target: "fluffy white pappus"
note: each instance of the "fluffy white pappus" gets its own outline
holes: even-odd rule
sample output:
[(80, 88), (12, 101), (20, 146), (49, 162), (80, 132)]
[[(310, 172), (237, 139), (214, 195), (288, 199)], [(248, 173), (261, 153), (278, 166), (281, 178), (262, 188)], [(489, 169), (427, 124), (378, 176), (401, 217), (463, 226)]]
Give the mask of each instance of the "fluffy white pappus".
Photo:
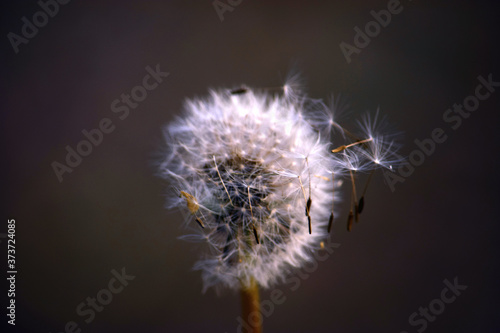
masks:
[(365, 156), (366, 159), (375, 165), (375, 168), (378, 167), (386, 168), (391, 170), (396, 168), (404, 161), (403, 157), (397, 154), (397, 152), (400, 148), (400, 144), (397, 142), (397, 138), (402, 134), (391, 129), (385, 117), (380, 116), (378, 108), (376, 112), (373, 116), (368, 113), (363, 116), (361, 121), (358, 121), (358, 125), (362, 136), (371, 140), (365, 144), (364, 149), (360, 149), (359, 153)]
[(325, 239), (333, 202), (339, 202), (338, 191), (333, 185), (332, 173), (345, 174), (358, 162), (367, 159), (367, 152), (355, 154), (361, 147), (346, 148), (339, 155), (331, 152), (331, 143), (323, 139), (321, 132), (307, 117), (310, 105), (317, 111), (323, 104), (291, 92), (289, 86), (285, 86), (282, 94), (271, 94), (247, 88), (212, 91), (207, 98), (187, 100), (185, 107), (185, 114), (164, 128), (168, 151), (160, 165), (160, 174), (171, 183), (177, 194), (168, 200), (167, 206), (185, 209), (190, 217), (188, 223), (195, 227), (199, 235), (188, 237), (207, 243), (208, 250), (194, 268), (202, 271), (204, 291), (213, 286), (235, 289), (248, 286), (253, 278), (262, 287), (269, 287), (283, 278), (291, 266), (297, 268), (307, 261), (312, 260), (312, 253), (320, 247), (320, 242)]

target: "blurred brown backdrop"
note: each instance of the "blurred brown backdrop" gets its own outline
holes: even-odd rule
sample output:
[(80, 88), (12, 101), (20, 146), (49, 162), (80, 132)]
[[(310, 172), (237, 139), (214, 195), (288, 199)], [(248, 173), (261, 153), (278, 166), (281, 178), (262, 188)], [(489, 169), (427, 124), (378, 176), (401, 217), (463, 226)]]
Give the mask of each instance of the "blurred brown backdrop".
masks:
[[(153, 160), (162, 142), (161, 126), (179, 115), (185, 98), (204, 95), (209, 87), (233, 87), (243, 83), (255, 87), (279, 86), (293, 63), (303, 75), (309, 96), (322, 99), (340, 93), (350, 102), (353, 118), (378, 107), (405, 134), (403, 154), (415, 149), (414, 139), (428, 138), (435, 127), (445, 128), (448, 139), (392, 193), (379, 174), (368, 191), (363, 219), (350, 234), (344, 230), (345, 209), (335, 226), (332, 240), (342, 245), (292, 292), (289, 285), (277, 286), (285, 292), (286, 299), (264, 322), (265, 332), (417, 332), (407, 321), (411, 314), (440, 296), (444, 279), (457, 280), (469, 287), (430, 324), (425, 332), (500, 332), (497, 314), (499, 304), (498, 269), (498, 137), (500, 90), (492, 94), (455, 132), (441, 119), (445, 110), (474, 92), (479, 74), (500, 81), (498, 66), (498, 13), (495, 2), (439, 1), (401, 1), (403, 9), (348, 65), (338, 45), (343, 41), (352, 44), (355, 26), (362, 28), (373, 19), (369, 11), (386, 9), (388, 1), (243, 1), (220, 20), (211, 1), (76, 1), (60, 6), (58, 13), (16, 54), (6, 36), (10, 31), (20, 35), (23, 15), (30, 19), (41, 7), (34, 1), (13, 1), (2, 3), (1, 113), (3, 189), (1, 234), (7, 232), (6, 219), (17, 219), (17, 332), (62, 332), (68, 321), (75, 321), (84, 332), (236, 332), (240, 298), (229, 293), (217, 298), (213, 291), (201, 295), (201, 277), (190, 269), (199, 256), (198, 246), (176, 239), (184, 233), (181, 214), (163, 209), (166, 184), (154, 176)], [(81, 130), (97, 128), (102, 118), (110, 118), (116, 127), (60, 184), (51, 167), (53, 161), (64, 162), (66, 144), (74, 148), (84, 137)], [(113, 271), (123, 268), (136, 278), (87, 324), (76, 312), (76, 306), (108, 286)], [(149, 65), (171, 74), (122, 120), (111, 109), (111, 102), (141, 83)], [(2, 308), (6, 308), (5, 281), (1, 292)], [(6, 254), (6, 243), (2, 238), (1, 251)]]

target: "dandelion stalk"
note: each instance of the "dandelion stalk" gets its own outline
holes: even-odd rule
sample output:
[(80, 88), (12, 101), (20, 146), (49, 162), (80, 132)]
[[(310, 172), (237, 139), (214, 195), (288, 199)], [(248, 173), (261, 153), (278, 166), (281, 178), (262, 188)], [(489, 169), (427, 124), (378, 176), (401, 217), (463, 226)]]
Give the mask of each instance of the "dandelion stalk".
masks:
[(257, 283), (254, 278), (251, 278), (249, 287), (243, 284), (241, 286), (241, 295), (242, 317), (244, 321), (248, 324), (249, 328), (248, 333), (262, 333), (262, 317), (260, 309), (260, 303), (259, 288)]

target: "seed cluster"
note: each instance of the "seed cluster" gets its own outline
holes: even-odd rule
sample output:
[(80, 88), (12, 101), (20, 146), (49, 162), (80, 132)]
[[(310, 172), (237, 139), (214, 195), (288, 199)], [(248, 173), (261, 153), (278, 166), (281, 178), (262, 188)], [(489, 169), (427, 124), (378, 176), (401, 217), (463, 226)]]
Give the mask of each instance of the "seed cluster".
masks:
[[(160, 174), (170, 182), (176, 194), (170, 197), (167, 206), (187, 209), (196, 227), (194, 237), (208, 245), (208, 249), (194, 267), (202, 271), (204, 288), (224, 286), (237, 289), (255, 279), (260, 286), (267, 287), (283, 278), (288, 267), (299, 267), (308, 260), (324, 238), (333, 221), (333, 202), (339, 202), (340, 178), (350, 176), (355, 181), (351, 173), (386, 166), (383, 157), (393, 157), (393, 143), (375, 135), (376, 119), (366, 118), (360, 125), (366, 135), (364, 140), (355, 139), (332, 150), (330, 130), (338, 130), (343, 138), (353, 136), (334, 121), (333, 116), (322, 102), (300, 97), (285, 85), (283, 94), (274, 95), (248, 88), (233, 90), (212, 91), (208, 98), (191, 100), (186, 103), (185, 115), (164, 128), (167, 150), (159, 167)], [(326, 136), (325, 128), (330, 128)]]

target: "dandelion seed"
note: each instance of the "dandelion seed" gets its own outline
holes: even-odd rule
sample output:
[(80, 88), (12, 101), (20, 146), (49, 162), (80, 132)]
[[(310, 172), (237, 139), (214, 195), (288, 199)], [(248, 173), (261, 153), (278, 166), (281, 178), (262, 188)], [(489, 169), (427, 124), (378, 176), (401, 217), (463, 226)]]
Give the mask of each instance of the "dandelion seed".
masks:
[(327, 232), (330, 233), (332, 225), (333, 225), (334, 217), (333, 211), (330, 215), (328, 226)]
[(246, 93), (249, 90), (245, 88), (239, 88), (237, 89), (232, 90), (229, 92), (233, 95), (237, 95)]
[(260, 244), (259, 238), (255, 226), (252, 226), (253, 231), (256, 243), (259, 244)]
[(333, 154), (334, 153), (340, 152), (346, 149), (347, 147), (346, 145), (342, 145), (332, 150)]
[(364, 206), (364, 196), (362, 196), (359, 201), (358, 204), (358, 214), (361, 214), (363, 210)]
[(180, 195), (186, 199), (187, 203), (188, 210), (193, 214), (194, 214), (198, 211), (199, 207), (199, 206), (197, 203), (195, 198), (190, 194), (183, 191), (182, 192), (181, 190)]
[(310, 209), (312, 202), (311, 197), (309, 197), (306, 204), (306, 216), (309, 216), (310, 215), (309, 211), (310, 213)]
[(200, 218), (196, 217), (198, 218), (195, 219), (197, 223), (198, 223), (200, 227), (204, 229), (205, 227), (203, 223)]
[(351, 209), (348, 216), (347, 225), (347, 231), (351, 231), (352, 229), (353, 219), (354, 215), (353, 217), (353, 212)]

